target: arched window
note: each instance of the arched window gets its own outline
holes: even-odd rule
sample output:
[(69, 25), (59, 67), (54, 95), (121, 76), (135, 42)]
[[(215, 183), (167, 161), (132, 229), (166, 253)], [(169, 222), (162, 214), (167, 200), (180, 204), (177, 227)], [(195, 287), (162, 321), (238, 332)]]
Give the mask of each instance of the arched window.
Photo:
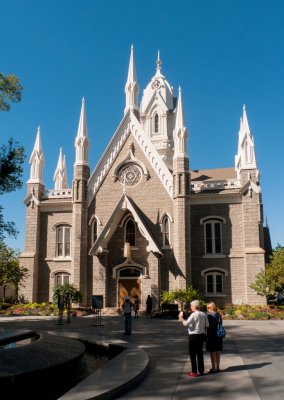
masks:
[(136, 277), (140, 277), (141, 275), (141, 270), (138, 269), (133, 267), (129, 267), (131, 268), (124, 268), (120, 270), (119, 271), (119, 276), (122, 277), (132, 277), (130, 278)]
[(60, 225), (56, 227), (56, 257), (62, 257), (62, 258), (66, 257), (70, 257), (71, 253), (71, 227), (66, 225)]
[(222, 217), (214, 216), (204, 218), (199, 222), (204, 225), (204, 230), (205, 252), (206, 255), (219, 255), (223, 254), (222, 243), (222, 232), (223, 224), (226, 223), (226, 219)]
[(130, 243), (130, 246), (136, 246), (136, 229), (135, 224), (132, 218), (128, 218), (125, 224), (125, 243)]
[(94, 244), (96, 242), (98, 234), (98, 225), (97, 220), (95, 217), (92, 223), (92, 244)]
[(205, 274), (206, 294), (209, 295), (214, 295), (223, 294), (224, 292), (224, 274), (220, 272), (216, 271), (209, 271)]
[(59, 273), (55, 275), (55, 287), (58, 286), (64, 285), (65, 284), (69, 284), (69, 279), (70, 275), (67, 273)]
[(154, 117), (154, 132), (157, 133), (159, 132), (159, 115), (156, 113)]
[(170, 244), (170, 223), (169, 218), (166, 214), (163, 218), (162, 222), (162, 226), (163, 242), (163, 246), (169, 246)]

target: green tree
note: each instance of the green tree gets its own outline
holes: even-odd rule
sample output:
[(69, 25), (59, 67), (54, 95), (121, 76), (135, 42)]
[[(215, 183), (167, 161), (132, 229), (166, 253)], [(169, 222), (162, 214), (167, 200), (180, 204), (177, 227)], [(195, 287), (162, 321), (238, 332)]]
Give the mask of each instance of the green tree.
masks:
[(264, 270), (257, 274), (256, 279), (254, 283), (249, 286), (256, 291), (258, 295), (264, 296), (268, 299), (275, 297), (278, 291), (284, 291), (284, 247), (278, 244), (270, 257), (270, 262), (266, 266)]
[(21, 96), (23, 88), (20, 84), (19, 82), (19, 78), (12, 74), (5, 76), (1, 73), (0, 74), (0, 110), (3, 111), (9, 111), (11, 106), (10, 103), (13, 102), (20, 102), (21, 100)]
[(176, 300), (182, 303), (187, 304), (194, 300), (200, 300), (201, 296), (198, 290), (194, 289), (191, 285), (185, 288), (187, 289), (179, 289), (168, 291), (163, 291), (162, 294), (161, 302), (164, 303), (172, 303)]
[[(21, 177), (23, 172), (22, 165), (25, 159), (24, 148), (21, 146), (11, 138), (10, 138), (7, 145), (0, 145), (0, 196), (4, 193), (13, 191), (22, 187)], [(21, 99), (21, 95), (23, 88), (19, 83), (19, 79), (13, 75), (9, 75), (5, 76), (0, 72), (0, 111), (9, 111), (11, 102), (19, 102)], [(0, 205), (0, 243), (6, 238), (5, 233), (12, 237), (16, 237), (18, 232), (14, 222), (5, 222), (3, 216), (3, 207)]]
[(73, 284), (65, 283), (54, 288), (54, 292), (53, 299), (54, 303), (58, 304), (59, 298), (59, 296), (63, 296), (64, 302), (64, 306), (67, 310), (67, 322), (70, 322), (70, 317), (71, 303), (78, 303), (80, 302), (82, 298), (82, 294), (81, 293)]
[(16, 299), (18, 302), (18, 297), (19, 287), (24, 284), (20, 283), (28, 277), (28, 268), (20, 267), (19, 262), (19, 256), (20, 252), (7, 246), (4, 242), (0, 242), (0, 285), (3, 289), (3, 303), (5, 300), (5, 291), (7, 286), (13, 286), (16, 290)]

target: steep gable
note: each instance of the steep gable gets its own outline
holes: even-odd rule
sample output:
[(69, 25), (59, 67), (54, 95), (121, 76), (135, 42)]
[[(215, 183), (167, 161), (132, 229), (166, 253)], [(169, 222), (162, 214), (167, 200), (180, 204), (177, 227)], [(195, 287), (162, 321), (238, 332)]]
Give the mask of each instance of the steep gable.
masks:
[(170, 196), (172, 198), (173, 180), (172, 175), (148, 137), (146, 135), (141, 125), (135, 115), (132, 111), (128, 111), (125, 115), (118, 127), (90, 178), (88, 184), (89, 203), (90, 203), (100, 187), (104, 179), (112, 166), (122, 147), (131, 133), (135, 138), (139, 146), (163, 185)]

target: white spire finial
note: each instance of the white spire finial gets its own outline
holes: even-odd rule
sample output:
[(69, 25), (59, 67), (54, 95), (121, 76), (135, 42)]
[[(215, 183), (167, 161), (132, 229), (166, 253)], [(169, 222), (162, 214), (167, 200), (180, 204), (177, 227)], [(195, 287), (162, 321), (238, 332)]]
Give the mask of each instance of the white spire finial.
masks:
[(242, 117), (240, 123), (239, 137), (238, 144), (238, 151), (235, 157), (235, 169), (237, 172), (237, 177), (240, 178), (241, 174), (241, 170), (249, 170), (256, 169), (256, 162), (254, 146), (254, 141), (252, 135), (250, 131), (248, 120), (246, 112), (246, 107), (247, 106), (243, 105), (243, 110)]
[(181, 157), (187, 157), (187, 137), (188, 139), (187, 129), (185, 125), (184, 117), (182, 99), (181, 88), (179, 85), (179, 92), (177, 105), (176, 110), (176, 119), (174, 131), (174, 158)]
[(242, 122), (242, 126), (244, 133), (246, 133), (250, 134), (250, 130), (247, 117), (246, 111), (246, 107), (247, 106), (243, 105), (243, 111)]
[(158, 52), (156, 64), (156, 72), (155, 76), (157, 77), (162, 76), (161, 72), (161, 68), (162, 62), (160, 58), (160, 50), (158, 50)]
[(42, 149), (40, 130), (40, 127), (38, 126), (36, 138), (34, 146), (29, 162), (31, 166), (30, 171), (30, 179), (27, 181), (30, 183), (41, 183), (43, 184), (42, 178), (44, 162), (44, 157)]
[(63, 158), (62, 151), (62, 147), (60, 147), (59, 157), (58, 160), (57, 167), (55, 171), (53, 180), (55, 181), (55, 190), (64, 189), (68, 188), (67, 176), (66, 169), (66, 165), (65, 154)]
[(86, 113), (85, 106), (85, 101), (84, 96), (82, 99), (82, 103), (80, 116), (77, 134), (75, 141), (76, 154), (75, 165), (89, 164), (88, 163), (88, 157), (89, 143), (87, 127)]
[(127, 81), (125, 87), (126, 100), (126, 104), (124, 112), (126, 115), (126, 113), (129, 109), (133, 111), (134, 110), (138, 110), (138, 98), (139, 86), (138, 86), (136, 73), (134, 57), (134, 48), (132, 44), (131, 46), (130, 59), (129, 64)]

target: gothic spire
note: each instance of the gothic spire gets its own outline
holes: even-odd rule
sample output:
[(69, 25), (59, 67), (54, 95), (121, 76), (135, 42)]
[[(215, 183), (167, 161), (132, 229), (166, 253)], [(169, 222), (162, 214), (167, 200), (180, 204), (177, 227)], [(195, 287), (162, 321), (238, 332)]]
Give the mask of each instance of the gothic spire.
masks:
[(235, 170), (236, 168), (238, 179), (240, 176), (240, 170), (249, 170), (256, 169), (256, 162), (254, 146), (254, 140), (250, 130), (245, 105), (243, 107), (243, 112), (242, 117), (240, 121), (240, 125), (238, 145), (238, 150), (237, 154), (235, 158)]
[(87, 123), (86, 119), (85, 102), (84, 98), (83, 96), (82, 103), (80, 117), (77, 134), (75, 141), (76, 156), (75, 161), (75, 165), (89, 164), (88, 163), (89, 140), (88, 138)]
[(42, 178), (44, 162), (44, 155), (42, 149), (41, 139), (40, 132), (40, 127), (38, 127), (37, 134), (33, 150), (31, 154), (29, 162), (31, 166), (30, 171), (30, 178), (28, 182), (31, 183), (41, 183), (43, 184)]
[(134, 58), (134, 49), (132, 44), (131, 48), (129, 65), (127, 81), (125, 87), (126, 100), (126, 104), (124, 112), (126, 114), (128, 110), (129, 109), (133, 111), (134, 110), (138, 110), (138, 97), (139, 87), (137, 81), (135, 65)]
[(177, 105), (176, 110), (176, 118), (174, 132), (174, 158), (181, 157), (187, 157), (187, 140), (188, 136), (187, 129), (185, 125), (182, 100), (181, 88), (179, 86), (179, 92)]
[(60, 147), (59, 157), (58, 160), (57, 167), (55, 171), (53, 181), (54, 179), (55, 184), (55, 188), (56, 190), (60, 189), (64, 189), (68, 188), (67, 175), (66, 169), (66, 165), (65, 154), (63, 158), (62, 152), (62, 148)]

